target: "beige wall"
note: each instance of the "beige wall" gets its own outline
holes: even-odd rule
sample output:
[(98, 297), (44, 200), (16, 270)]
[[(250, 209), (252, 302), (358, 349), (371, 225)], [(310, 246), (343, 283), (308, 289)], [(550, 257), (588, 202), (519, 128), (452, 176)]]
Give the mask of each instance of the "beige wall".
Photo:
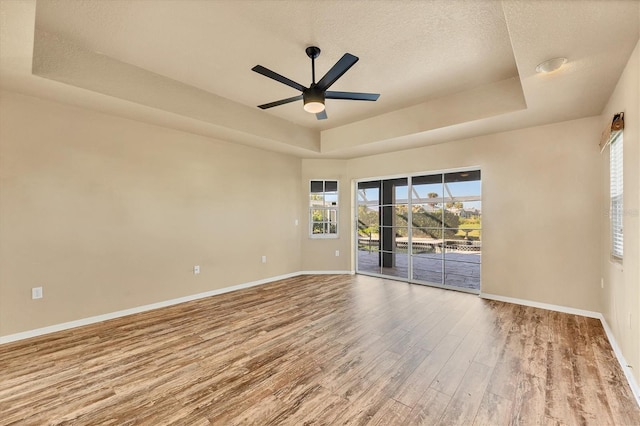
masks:
[[(300, 230), (293, 222), (300, 216), (301, 166), (297, 158), (223, 142), (3, 91), (0, 95), (0, 336), (139, 306), (301, 270)], [(44, 286), (44, 299), (31, 301), (31, 287)], [(193, 276), (192, 266), (201, 265), (201, 275)], [(260, 256), (267, 255), (268, 262), (262, 265)]]
[[(353, 269), (352, 248), (353, 179), (479, 166), (482, 170), (484, 226), (482, 292), (595, 311), (611, 309), (606, 290), (600, 290), (603, 158), (596, 149), (603, 119), (596, 117), (502, 133), (416, 149), (349, 160), (302, 160), (2, 91), (0, 99), (0, 336), (298, 271), (344, 271)], [(308, 183), (310, 179), (338, 179), (340, 183), (340, 234), (338, 239), (308, 239)], [(45, 299), (31, 301), (30, 288), (43, 285)], [(191, 269), (197, 263), (203, 268), (200, 276), (193, 276)], [(267, 265), (260, 263), (260, 255), (268, 255)], [(635, 158), (638, 162), (637, 129)]]
[[(483, 243), (482, 292), (594, 311), (601, 310), (598, 297), (599, 279), (599, 229), (601, 210), (599, 193), (600, 177), (600, 159), (597, 145), (600, 132), (600, 119), (596, 117), (526, 129), (422, 148), (349, 160), (341, 182), (343, 190), (345, 180), (478, 166), (482, 169), (483, 203)], [(334, 259), (324, 243), (311, 240), (303, 244), (303, 260), (330, 269), (343, 269), (343, 259)], [(309, 170), (322, 170), (322, 160), (303, 161), (303, 177), (312, 174)], [(351, 237), (343, 222), (340, 239), (332, 244), (343, 248), (351, 245)], [(326, 164), (332, 169), (341, 164), (327, 159)]]
[(632, 367), (636, 380), (640, 384), (640, 122), (640, 42), (636, 47), (602, 115), (601, 126), (602, 130), (609, 124), (614, 113), (625, 112), (625, 127), (623, 137), (624, 150), (623, 154), (624, 210), (623, 222), (624, 238), (624, 258), (622, 264), (612, 261), (610, 255), (610, 227), (608, 215), (609, 205), (609, 152), (608, 147), (600, 157), (601, 169), (602, 210), (601, 225), (602, 234), (601, 254), (602, 276), (604, 280), (604, 288), (601, 292), (603, 303), (603, 313), (614, 334), (626, 360)]

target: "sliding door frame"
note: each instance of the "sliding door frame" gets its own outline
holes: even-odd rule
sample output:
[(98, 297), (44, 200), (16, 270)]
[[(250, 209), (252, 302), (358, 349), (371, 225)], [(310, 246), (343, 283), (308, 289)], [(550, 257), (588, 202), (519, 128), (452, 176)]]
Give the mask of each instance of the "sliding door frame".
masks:
[[(479, 166), (468, 166), (457, 168), (402, 174), (384, 176), (353, 179), (352, 184), (354, 191), (353, 203), (352, 234), (354, 251), (353, 254), (354, 270), (356, 274), (360, 274), (433, 287), (475, 294), (480, 294), (482, 289), (482, 260), (480, 263), (480, 287), (478, 290), (431, 282), (413, 279), (412, 232), (413, 215), (412, 208), (413, 204), (412, 199), (412, 192), (413, 178), (428, 175), (433, 175), (463, 172), (479, 171), (482, 177), (482, 168)], [(408, 271), (408, 275), (406, 278), (359, 270), (358, 255), (359, 255), (358, 216), (358, 184), (362, 182), (392, 180), (407, 178), (407, 200), (408, 210), (407, 215), (408, 221), (408, 249), (407, 253)], [(482, 178), (480, 179), (481, 189), (481, 201), (483, 197)], [(443, 278), (445, 271), (446, 263), (443, 256)]]

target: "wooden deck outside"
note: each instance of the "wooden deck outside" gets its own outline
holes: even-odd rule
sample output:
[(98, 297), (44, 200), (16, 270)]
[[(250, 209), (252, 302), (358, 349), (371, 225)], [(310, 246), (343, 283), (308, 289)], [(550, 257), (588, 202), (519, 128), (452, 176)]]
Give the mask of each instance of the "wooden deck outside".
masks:
[(168, 425), (332, 425), (336, 424), (405, 425), (639, 425), (640, 413), (599, 320), (494, 301), (487, 301), (474, 295), (356, 275), (322, 276), (300, 277), (0, 346), (0, 425)]
[[(479, 292), (480, 288), (481, 256), (480, 252), (451, 252), (444, 255), (439, 253), (429, 254), (422, 254), (413, 256), (413, 273), (412, 280), (445, 285)], [(358, 272), (372, 273), (404, 279), (409, 279), (409, 255), (401, 253), (395, 254), (394, 267), (380, 267), (379, 253), (365, 250), (358, 250)], [(446, 257), (446, 263), (442, 262)]]

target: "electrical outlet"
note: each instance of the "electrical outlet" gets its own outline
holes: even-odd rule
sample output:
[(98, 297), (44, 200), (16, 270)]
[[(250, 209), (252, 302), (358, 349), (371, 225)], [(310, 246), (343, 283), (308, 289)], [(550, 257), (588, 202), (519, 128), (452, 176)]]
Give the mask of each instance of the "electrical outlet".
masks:
[(41, 287), (35, 287), (37, 288), (32, 288), (32, 299), (39, 299), (43, 298), (43, 288)]
[(199, 265), (195, 265), (193, 268), (193, 274), (196, 275), (200, 274), (200, 267)]
[(299, 220), (297, 219), (296, 218), (294, 222), (296, 227), (297, 226), (299, 225)]
[(262, 263), (267, 263), (267, 256), (265, 256), (263, 255), (261, 259)]
[(604, 278), (601, 278), (601, 282), (600, 285), (601, 283), (601, 288), (604, 288)]
[(335, 252), (335, 256), (338, 257), (339, 257), (340, 253), (339, 250), (336, 250)]

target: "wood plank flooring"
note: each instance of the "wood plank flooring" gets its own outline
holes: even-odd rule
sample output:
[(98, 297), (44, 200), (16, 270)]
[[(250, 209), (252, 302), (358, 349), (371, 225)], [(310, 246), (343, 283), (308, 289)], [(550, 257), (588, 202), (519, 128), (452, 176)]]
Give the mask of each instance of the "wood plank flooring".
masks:
[(327, 276), (298, 277), (244, 290), (0, 346), (0, 425), (76, 424), (81, 425), (231, 425), (244, 424), (267, 425), (420, 425), (640, 425), (640, 412), (598, 320), (482, 299), (473, 295), (364, 276)]

